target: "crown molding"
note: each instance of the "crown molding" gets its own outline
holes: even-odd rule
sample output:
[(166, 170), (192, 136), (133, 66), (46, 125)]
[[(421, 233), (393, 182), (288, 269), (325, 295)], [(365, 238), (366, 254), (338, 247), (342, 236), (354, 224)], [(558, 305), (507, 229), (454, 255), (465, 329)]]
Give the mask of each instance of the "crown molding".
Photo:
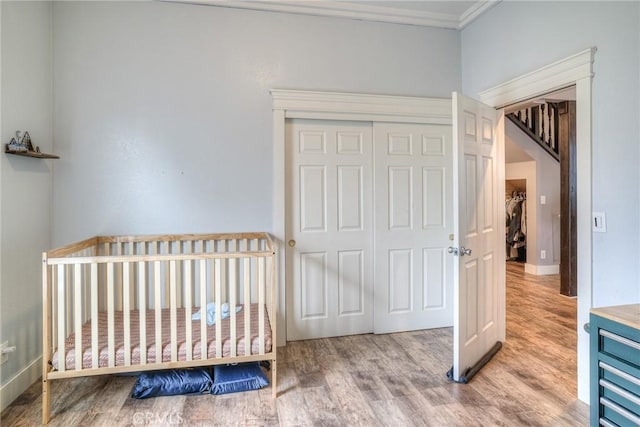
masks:
[(486, 0), (482, 1), (477, 1), (459, 17), (458, 29), (462, 29), (472, 22), (482, 14), (502, 1), (503, 0)]
[(561, 60), (479, 93), (480, 101), (496, 108), (504, 107), (537, 96), (573, 85), (576, 81), (593, 76), (593, 65), (594, 55), (597, 49), (592, 47)]
[(384, 6), (375, 6), (371, 4), (344, 2), (330, 0), (312, 1), (230, 0), (158, 0), (164, 2), (183, 3), (233, 8), (278, 12), (319, 16), (336, 17), (378, 22), (402, 24), (451, 29), (460, 29), (469, 24), (481, 14), (502, 0), (482, 0), (478, 1), (460, 16), (453, 14), (438, 13)]

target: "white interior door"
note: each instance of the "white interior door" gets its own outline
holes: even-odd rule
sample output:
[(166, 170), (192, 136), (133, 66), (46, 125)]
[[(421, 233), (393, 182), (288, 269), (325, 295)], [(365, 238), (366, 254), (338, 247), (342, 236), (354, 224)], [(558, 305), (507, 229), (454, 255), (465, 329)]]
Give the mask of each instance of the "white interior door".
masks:
[(374, 123), (375, 159), (375, 245), (376, 249), (375, 266), (375, 301), (374, 332), (382, 333), (451, 326), (453, 322), (453, 260), (446, 252), (453, 229), (453, 191), (451, 126)]
[[(504, 267), (504, 221), (497, 213), (502, 212), (500, 198), (497, 162), (503, 161), (504, 143), (498, 139), (502, 132), (498, 132), (499, 114), (492, 108), (454, 92), (453, 97), (454, 169), (454, 195), (455, 247), (460, 250), (459, 256), (452, 256), (457, 265), (454, 269), (454, 303), (455, 307), (453, 380), (458, 381), (465, 371), (477, 363), (504, 335), (504, 310), (500, 309), (501, 297), (504, 293), (504, 276), (499, 270)], [(470, 250), (471, 254), (462, 254), (463, 248)]]
[(366, 333), (371, 332), (373, 323), (372, 291), (373, 275), (372, 134), (371, 123), (345, 122), (334, 122), (318, 120), (295, 120), (287, 122), (285, 130), (286, 150), (287, 213), (287, 340), (293, 340)]

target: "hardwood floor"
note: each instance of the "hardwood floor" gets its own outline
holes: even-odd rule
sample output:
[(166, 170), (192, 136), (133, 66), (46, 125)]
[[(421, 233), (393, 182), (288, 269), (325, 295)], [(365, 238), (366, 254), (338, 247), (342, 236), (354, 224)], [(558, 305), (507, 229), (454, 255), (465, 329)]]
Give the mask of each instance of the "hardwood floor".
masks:
[[(468, 385), (449, 383), (445, 375), (452, 361), (452, 328), (381, 335), (364, 335), (294, 342), (279, 350), (279, 397), (274, 402), (269, 388), (258, 391), (225, 395), (178, 396), (139, 400), (128, 397), (136, 378), (120, 376), (93, 377), (52, 382), (52, 426), (76, 426), (182, 425), (197, 426), (222, 425), (357, 425), (479, 426), (588, 426), (588, 406), (576, 400), (576, 300), (559, 295), (559, 276), (532, 276), (524, 273), (522, 264), (507, 263), (507, 340), (502, 349)], [(41, 417), (40, 383), (36, 383), (2, 413), (1, 426), (22, 426), (39, 425)]]

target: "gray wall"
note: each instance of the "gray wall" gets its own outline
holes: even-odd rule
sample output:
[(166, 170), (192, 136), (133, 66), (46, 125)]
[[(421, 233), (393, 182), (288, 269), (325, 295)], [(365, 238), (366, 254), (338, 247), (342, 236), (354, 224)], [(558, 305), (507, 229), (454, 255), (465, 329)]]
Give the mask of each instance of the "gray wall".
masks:
[[(0, 158), (2, 215), (0, 223), (1, 235), (0, 314), (0, 342), (8, 341), (10, 346), (16, 346), (16, 351), (9, 355), (8, 362), (0, 366), (0, 405), (2, 409), (40, 376), (42, 312), (41, 303), (42, 288), (41, 271), (41, 254), (50, 248), (51, 183), (53, 161), (2, 154)], [(1, 13), (2, 67), (1, 96), (2, 110), (0, 139), (3, 145), (9, 142), (16, 130), (29, 131), (34, 145), (38, 145), (44, 153), (52, 151), (51, 26), (51, 2), (13, 2), (1, 1)]]
[[(640, 152), (638, 119), (640, 115), (639, 100), (640, 2), (544, 2), (502, 2), (462, 31), (463, 91), (471, 95), (525, 73), (593, 46), (597, 47), (594, 65), (592, 147), (593, 169), (593, 210), (607, 212), (607, 234), (594, 234), (593, 247), (594, 306), (609, 305), (623, 302), (640, 301), (640, 245), (640, 178), (638, 164)], [(535, 34), (536, 44), (527, 49), (522, 49), (522, 38), (515, 34)]]
[[(640, 159), (639, 128), (640, 108), (640, 2), (558, 2), (501, 2), (463, 30), (461, 37), (463, 91), (472, 96), (481, 91), (591, 47), (598, 47), (595, 55), (592, 103), (592, 196), (593, 210), (607, 212), (607, 233), (594, 233), (592, 260), (593, 283), (590, 301), (579, 300), (578, 325), (588, 322), (588, 307), (627, 304), (640, 301), (640, 178), (638, 164)], [(578, 358), (579, 398), (588, 400), (588, 336), (579, 328)], [(536, 43), (524, 46), (527, 39)]]
[(1, 155), (1, 319), (0, 342), (7, 340), (18, 347), (0, 373), (3, 406), (18, 395), (40, 375), (41, 337), (41, 251), (97, 234), (128, 234), (271, 230), (272, 222), (272, 135), (271, 88), (310, 89), (421, 96), (446, 97), (461, 87), (460, 60), (460, 35), (457, 31), (357, 21), (156, 2), (2, 2), (2, 142), (8, 142), (13, 131), (28, 129), (42, 151), (55, 151), (62, 159), (45, 161)]
[(56, 246), (96, 234), (165, 233), (220, 231), (270, 230), (272, 225), (272, 135), (271, 88), (308, 89), (445, 97), (460, 86), (460, 40), (458, 31), (327, 18), (155, 2), (56, 2), (54, 6), (54, 42), (55, 134), (56, 149), (62, 156), (55, 169), (53, 242)]

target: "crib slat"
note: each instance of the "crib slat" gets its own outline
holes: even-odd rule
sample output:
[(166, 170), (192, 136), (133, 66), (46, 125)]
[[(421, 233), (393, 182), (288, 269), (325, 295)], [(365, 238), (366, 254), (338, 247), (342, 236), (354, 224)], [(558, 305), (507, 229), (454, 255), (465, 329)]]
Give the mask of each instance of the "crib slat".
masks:
[(51, 295), (50, 305), (51, 311), (51, 326), (52, 334), (50, 343), (51, 357), (55, 351), (58, 344), (58, 295), (57, 291), (58, 283), (58, 269), (64, 266), (53, 266), (53, 265), (48, 268), (50, 268), (49, 273), (51, 281), (49, 292)]
[(130, 317), (130, 263), (126, 262), (122, 264), (123, 286), (123, 310), (124, 332), (124, 364), (127, 366), (131, 364), (131, 350)]
[(259, 353), (264, 355), (265, 351), (265, 345), (264, 341), (265, 333), (265, 318), (264, 313), (266, 280), (265, 279), (265, 258), (261, 256), (258, 260), (258, 300), (259, 332)]
[[(83, 295), (82, 299), (83, 313), (83, 322), (84, 322), (90, 319), (90, 290), (87, 286), (83, 286)], [(84, 284), (85, 280), (88, 284), (89, 277), (89, 273), (91, 264), (83, 264), (82, 267), (82, 275), (83, 279), (82, 280)], [(84, 252), (87, 253), (86, 249)]]
[(171, 350), (171, 361), (177, 361), (178, 359), (177, 327), (177, 299), (176, 280), (177, 282), (176, 273), (176, 261), (170, 261), (169, 266), (170, 290), (170, 316)]
[(57, 327), (58, 333), (58, 370), (62, 372), (66, 371), (66, 358), (65, 339), (66, 335), (65, 333), (66, 327), (65, 322), (66, 318), (65, 313), (65, 304), (66, 300), (65, 287), (65, 266), (58, 266), (58, 299), (58, 323)]
[[(122, 287), (123, 283), (122, 280), (123, 278), (122, 263), (114, 264), (114, 283), (116, 291), (115, 298), (115, 309), (119, 311), (123, 311), (123, 296)], [(119, 243), (115, 243), (115, 252), (117, 256), (121, 256), (123, 253), (123, 244)]]
[(186, 346), (186, 360), (190, 362), (193, 358), (192, 333), (192, 298), (191, 294), (192, 290), (191, 283), (192, 283), (191, 274), (191, 261), (185, 261), (183, 269), (184, 273), (184, 280), (183, 284), (184, 290), (185, 315), (186, 335), (185, 348)]
[(66, 291), (65, 293), (67, 301), (66, 302), (66, 328), (63, 332), (65, 337), (71, 334), (71, 329), (73, 325), (73, 297), (74, 293), (72, 285), (72, 274), (73, 270), (70, 265), (65, 268), (65, 275)]
[[(183, 285), (181, 280), (177, 281), (176, 296), (176, 307), (184, 307), (183, 302)], [(175, 244), (175, 249), (174, 254), (178, 255), (187, 254), (183, 247), (183, 242), (178, 240)], [(176, 264), (176, 278), (182, 278), (183, 272), (182, 273), (183, 263), (178, 261)]]
[(98, 349), (98, 264), (91, 264), (90, 273), (91, 299), (91, 326), (92, 342), (91, 346), (92, 368), (99, 368)]
[(107, 328), (108, 334), (108, 366), (111, 367), (115, 366), (115, 332), (114, 334), (115, 321), (114, 304), (115, 306), (114, 295), (114, 263), (107, 263), (107, 308), (108, 324)]
[[(162, 292), (163, 296), (164, 303), (163, 307), (167, 307), (169, 299), (170, 291), (170, 284), (169, 273), (165, 270), (168, 266), (165, 262), (164, 267), (165, 269), (163, 277), (164, 277), (164, 291)], [(164, 254), (167, 255), (171, 253), (171, 249), (170, 242), (166, 241), (162, 246), (164, 247)]]
[(251, 258), (244, 258), (244, 288), (243, 299), (245, 307), (244, 318), (244, 355), (251, 355), (251, 335), (250, 330), (251, 322), (250, 318), (251, 306)]
[[(221, 271), (220, 276), (222, 279), (220, 286), (221, 288), (221, 298), (219, 299), (220, 303), (224, 302), (228, 302), (228, 283), (226, 283), (227, 275), (227, 263), (225, 259), (221, 259), (220, 266)], [(219, 255), (221, 253), (225, 254), (229, 253), (229, 241), (227, 240), (220, 241), (218, 250), (216, 251)]]
[[(130, 294), (129, 292), (130, 300), (130, 308), (137, 307), (136, 300), (136, 289), (135, 285), (136, 281), (136, 263), (130, 263), (130, 275), (129, 273), (130, 280), (130, 285), (132, 282), (135, 286), (130, 286)], [(130, 255), (137, 255), (137, 247), (138, 245), (134, 242), (130, 242), (129, 249)]]
[(47, 264), (47, 253), (42, 253), (42, 278), (43, 282), (42, 295), (43, 307), (42, 316), (43, 321), (42, 336), (42, 347), (43, 351), (42, 366), (42, 424), (48, 423), (50, 415), (50, 404), (51, 400), (50, 396), (51, 388), (47, 378), (50, 368), (48, 363), (52, 355), (50, 347), (51, 345), (51, 331), (55, 329), (51, 323), (51, 308), (52, 296), (51, 287), (52, 282), (51, 277), (51, 268)]
[(146, 279), (146, 266), (144, 262), (138, 262), (138, 276), (139, 298), (139, 319), (140, 341), (139, 349), (140, 355), (140, 364), (144, 366), (147, 362), (147, 355), (146, 326), (146, 315), (147, 299), (146, 290), (147, 286)]
[(237, 275), (237, 263), (236, 259), (229, 259), (229, 278), (230, 308), (230, 356), (234, 358), (237, 354), (236, 321), (236, 297)]
[(215, 280), (214, 284), (215, 288), (215, 296), (216, 310), (215, 314), (216, 330), (215, 334), (216, 348), (216, 357), (222, 357), (222, 347), (223, 343), (222, 334), (222, 322), (221, 318), (222, 306), (221, 290), (222, 284), (222, 274), (221, 259), (214, 259), (215, 271)]
[(154, 293), (155, 299), (154, 303), (155, 317), (155, 343), (156, 347), (155, 352), (155, 363), (160, 363), (163, 361), (162, 348), (162, 328), (161, 321), (162, 323), (161, 311), (162, 307), (161, 276), (161, 264), (159, 260), (154, 263)]
[(75, 340), (75, 370), (81, 370), (83, 366), (82, 349), (82, 310), (83, 306), (82, 295), (81, 267), (80, 263), (79, 264), (74, 265), (74, 277), (73, 281), (74, 287), (74, 318)]
[[(207, 347), (208, 349), (207, 332), (207, 313), (206, 284), (206, 260), (200, 260), (200, 310), (201, 316), (200, 320), (201, 332), (201, 360), (208, 359), (208, 354)], [(204, 241), (203, 243), (203, 250), (204, 248)]]

